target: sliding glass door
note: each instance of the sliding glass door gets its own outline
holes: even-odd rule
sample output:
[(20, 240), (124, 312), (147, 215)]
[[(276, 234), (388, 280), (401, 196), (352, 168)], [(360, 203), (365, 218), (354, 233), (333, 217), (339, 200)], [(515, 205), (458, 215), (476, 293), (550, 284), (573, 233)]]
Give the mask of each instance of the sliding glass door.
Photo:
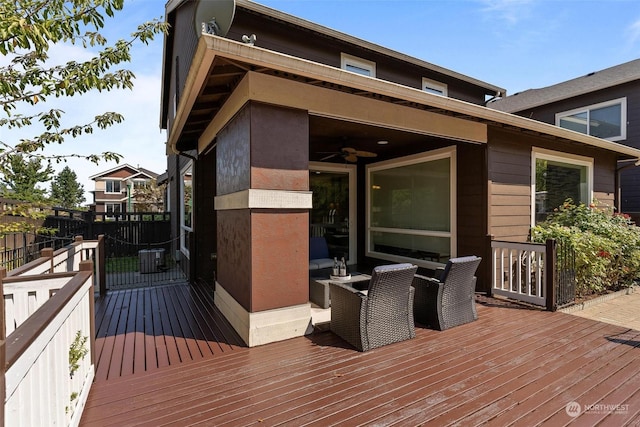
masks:
[(355, 215), (356, 211), (355, 192), (355, 167), (351, 165), (333, 165), (310, 162), (309, 187), (313, 194), (313, 207), (310, 213), (310, 237), (324, 237), (327, 242), (331, 257), (343, 257), (352, 264), (356, 262), (355, 241)]

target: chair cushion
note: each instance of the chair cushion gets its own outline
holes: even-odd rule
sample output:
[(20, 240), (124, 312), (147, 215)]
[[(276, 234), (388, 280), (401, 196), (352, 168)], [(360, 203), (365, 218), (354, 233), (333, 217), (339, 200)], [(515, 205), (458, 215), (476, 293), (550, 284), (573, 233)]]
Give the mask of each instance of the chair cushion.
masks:
[(327, 243), (324, 237), (311, 237), (309, 240), (309, 260), (324, 259), (329, 259), (329, 252)]
[(313, 259), (309, 260), (309, 270), (315, 270), (333, 267), (334, 261), (333, 259), (327, 258), (321, 258), (319, 259)]

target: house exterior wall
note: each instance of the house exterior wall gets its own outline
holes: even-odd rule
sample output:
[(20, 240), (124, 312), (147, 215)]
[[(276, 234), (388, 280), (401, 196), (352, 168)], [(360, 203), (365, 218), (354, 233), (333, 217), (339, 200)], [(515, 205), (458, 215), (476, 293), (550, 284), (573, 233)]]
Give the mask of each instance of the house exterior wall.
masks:
[(614, 199), (616, 158), (611, 152), (538, 138), (492, 126), (489, 130), (489, 139), (487, 160), (488, 166), (489, 204), (488, 208), (489, 222), (489, 233), (499, 240), (526, 241), (531, 225), (531, 185), (532, 149), (535, 147), (588, 157), (594, 159), (593, 176), (593, 197), (603, 203), (612, 204)]
[[(465, 81), (411, 64), (361, 47), (298, 27), (274, 20), (265, 21), (265, 18), (248, 11), (237, 6), (231, 29), (225, 37), (242, 42), (242, 36), (254, 33), (258, 35), (256, 46), (339, 68), (341, 64), (341, 52), (376, 63), (376, 77), (403, 85), (420, 89), (423, 77), (446, 84), (448, 89), (448, 96), (483, 106), (487, 90)], [(193, 22), (196, 2), (184, 2), (171, 16), (175, 16), (174, 27), (185, 30), (172, 32), (173, 39), (170, 77), (167, 81), (169, 85), (169, 93), (164, 95), (167, 106), (167, 117), (166, 130), (170, 132), (174, 118), (174, 99), (176, 105), (181, 97), (196, 48), (198, 40), (195, 33)]]
[[(627, 139), (617, 142), (636, 148), (640, 148), (640, 79), (628, 83), (593, 92), (537, 107), (515, 112), (515, 114), (555, 125), (555, 117), (556, 113), (567, 111), (600, 103), (625, 97), (627, 101)], [(625, 168), (621, 173), (620, 182), (621, 191), (620, 204), (623, 212), (631, 213), (640, 220), (640, 167)], [(614, 205), (614, 201), (610, 199), (609, 204)]]
[(481, 105), (485, 102), (485, 91), (466, 82), (425, 69), (413, 64), (404, 63), (381, 54), (328, 37), (321, 34), (313, 34), (306, 30), (288, 25), (277, 25), (273, 22), (269, 25), (265, 25), (264, 19), (254, 14), (247, 13), (239, 8), (236, 12), (232, 27), (227, 35), (230, 39), (241, 41), (243, 35), (255, 33), (259, 36), (256, 44), (267, 49), (283, 53), (339, 68), (341, 67), (341, 53), (345, 53), (356, 57), (375, 62), (377, 78), (416, 88), (421, 88), (423, 76), (448, 85), (448, 96)]

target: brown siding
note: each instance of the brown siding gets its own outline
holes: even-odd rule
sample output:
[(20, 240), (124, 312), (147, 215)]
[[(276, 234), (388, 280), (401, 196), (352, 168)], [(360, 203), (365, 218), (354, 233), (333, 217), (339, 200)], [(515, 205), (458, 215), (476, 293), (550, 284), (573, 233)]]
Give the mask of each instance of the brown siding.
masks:
[(341, 64), (341, 52), (376, 63), (376, 77), (381, 79), (416, 88), (421, 88), (423, 77), (444, 83), (448, 85), (449, 96), (455, 98), (482, 105), (485, 99), (485, 90), (462, 81), (410, 64), (401, 62), (375, 52), (318, 34), (288, 25), (279, 25), (274, 21), (269, 21), (269, 25), (265, 25), (265, 19), (248, 12), (238, 7), (232, 27), (227, 35), (231, 39), (241, 41), (243, 35), (255, 33), (258, 35), (256, 46), (340, 68)]
[[(640, 149), (640, 79), (625, 84), (597, 91), (546, 105), (525, 110), (516, 114), (555, 125), (555, 114), (566, 111), (625, 97), (627, 98), (627, 140), (617, 142)], [(621, 202), (622, 210), (626, 212), (640, 212), (640, 168), (633, 167), (624, 170), (621, 175), (620, 185), (621, 189)], [(614, 205), (613, 195), (597, 194), (596, 198), (601, 201), (607, 200), (609, 204)], [(613, 189), (606, 189), (603, 193), (613, 193)], [(606, 176), (605, 180), (610, 179)]]
[(251, 218), (249, 209), (220, 211), (217, 214), (218, 264), (225, 267), (218, 270), (218, 281), (233, 298), (249, 312), (251, 308)]
[(594, 159), (594, 197), (602, 201), (611, 201), (614, 195), (616, 158), (614, 153), (594, 148), (576, 145), (557, 140), (543, 139), (507, 130), (491, 127), (489, 131), (488, 158), (490, 204), (489, 202), (490, 233), (497, 239), (517, 241), (525, 241), (528, 237), (531, 220), (531, 154), (533, 146), (587, 157)]
[(309, 301), (308, 263), (309, 257), (308, 241), (309, 219), (308, 211), (253, 210), (251, 214), (251, 307), (250, 311), (254, 312), (304, 304)]
[(217, 234), (216, 223), (217, 213), (214, 209), (214, 202), (216, 183), (216, 165), (215, 148), (211, 152), (199, 156), (199, 160), (195, 164), (194, 175), (198, 177), (194, 182), (194, 223), (197, 229), (195, 236), (195, 254), (190, 254), (191, 258), (195, 260), (192, 279), (202, 280), (208, 284), (213, 284), (217, 267)]
[(486, 147), (480, 145), (460, 144), (457, 148), (457, 248), (458, 256), (473, 255), (481, 255), (484, 247), (487, 230), (487, 199), (486, 172), (483, 160), (486, 154)]
[(246, 105), (223, 130), (219, 134), (217, 140), (217, 153), (216, 163), (218, 178), (216, 182), (217, 190), (218, 195), (230, 194), (239, 191), (248, 189), (250, 186), (250, 140), (251, 136), (250, 125), (250, 109)]
[(283, 108), (257, 103), (251, 103), (251, 188), (261, 189), (298, 190), (306, 191), (309, 187), (308, 175), (309, 157), (309, 119), (306, 111)]

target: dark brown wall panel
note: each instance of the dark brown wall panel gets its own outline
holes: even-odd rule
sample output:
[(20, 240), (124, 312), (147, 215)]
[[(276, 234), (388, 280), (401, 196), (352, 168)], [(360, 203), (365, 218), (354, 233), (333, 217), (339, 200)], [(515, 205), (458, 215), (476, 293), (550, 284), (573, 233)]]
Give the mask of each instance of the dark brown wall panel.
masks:
[(251, 114), (250, 109), (246, 105), (220, 132), (217, 138), (217, 154), (216, 165), (218, 178), (216, 184), (217, 195), (223, 195), (245, 190), (250, 188), (250, 143), (251, 133), (250, 126)]
[(251, 308), (251, 218), (249, 209), (235, 210), (219, 211), (217, 215), (218, 269), (218, 281), (231, 296), (249, 312)]
[(309, 217), (308, 211), (254, 210), (251, 215), (252, 245), (252, 294), (251, 311), (254, 312), (308, 303), (309, 298), (308, 268), (309, 250), (307, 245)]
[(216, 162), (216, 150), (214, 149), (205, 155), (201, 155), (196, 165), (194, 173), (198, 178), (194, 183), (194, 222), (198, 231), (195, 235), (195, 270), (191, 276), (195, 279), (203, 280), (212, 286), (218, 265), (214, 256), (217, 252), (217, 234), (216, 221), (217, 213), (214, 209), (214, 204), (216, 181), (216, 170), (214, 166)]
[(251, 103), (251, 188), (260, 189), (299, 190), (307, 191), (309, 187), (308, 179), (309, 145), (309, 121), (307, 111), (284, 108), (258, 103)]

